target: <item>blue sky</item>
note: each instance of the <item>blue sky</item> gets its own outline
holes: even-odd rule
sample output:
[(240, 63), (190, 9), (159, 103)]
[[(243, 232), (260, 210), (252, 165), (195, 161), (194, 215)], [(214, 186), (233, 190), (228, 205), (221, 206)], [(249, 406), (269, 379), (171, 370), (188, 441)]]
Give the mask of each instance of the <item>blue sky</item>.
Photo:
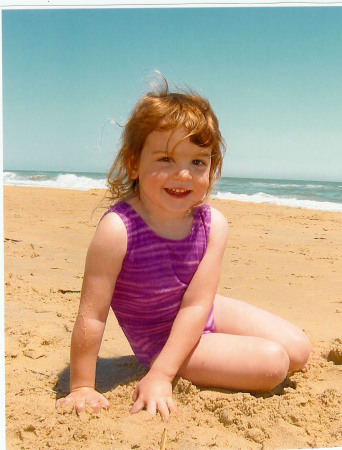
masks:
[(110, 118), (123, 124), (138, 97), (147, 89), (154, 69), (160, 70), (172, 85), (183, 87), (189, 85), (209, 99), (218, 117), (228, 147), (222, 175), (229, 176), (342, 181), (342, 7), (303, 7), (231, 8), (68, 9), (2, 10), (3, 50), (3, 117), (4, 169), (107, 172), (118, 146), (120, 127), (111, 124)]

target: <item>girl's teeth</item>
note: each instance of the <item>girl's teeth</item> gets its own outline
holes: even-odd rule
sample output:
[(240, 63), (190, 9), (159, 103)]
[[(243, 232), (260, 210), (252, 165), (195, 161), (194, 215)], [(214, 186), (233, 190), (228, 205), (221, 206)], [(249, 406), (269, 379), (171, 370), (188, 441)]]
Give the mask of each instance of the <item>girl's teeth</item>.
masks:
[(169, 191), (177, 193), (182, 193), (186, 192), (186, 190), (180, 189), (169, 189)]

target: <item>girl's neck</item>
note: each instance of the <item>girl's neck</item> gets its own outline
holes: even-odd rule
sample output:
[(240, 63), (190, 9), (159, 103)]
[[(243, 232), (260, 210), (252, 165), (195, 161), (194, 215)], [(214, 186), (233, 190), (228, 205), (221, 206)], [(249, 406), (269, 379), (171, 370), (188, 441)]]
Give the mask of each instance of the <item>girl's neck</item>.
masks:
[(156, 211), (153, 207), (149, 207), (138, 197), (133, 197), (126, 200), (152, 230), (158, 235), (165, 238), (175, 240), (180, 240), (185, 238), (190, 234), (193, 223), (193, 211), (191, 210), (184, 213), (177, 214), (173, 214), (166, 211)]

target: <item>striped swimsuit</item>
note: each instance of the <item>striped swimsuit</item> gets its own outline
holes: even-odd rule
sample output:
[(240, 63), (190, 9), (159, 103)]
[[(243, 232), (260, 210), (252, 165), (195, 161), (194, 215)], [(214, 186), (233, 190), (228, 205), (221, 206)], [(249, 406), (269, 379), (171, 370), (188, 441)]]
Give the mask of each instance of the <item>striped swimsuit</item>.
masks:
[[(127, 251), (123, 261), (122, 268), (117, 279), (111, 305), (119, 323), (125, 334), (137, 358), (143, 366), (148, 367), (153, 359), (159, 354), (166, 342), (170, 333), (172, 325), (180, 307), (182, 298), (205, 253), (207, 247), (211, 220), (210, 208), (207, 204), (194, 209), (194, 218), (191, 233), (185, 238), (181, 240), (171, 240), (162, 237), (153, 232), (133, 208), (122, 200), (113, 206), (106, 212), (114, 212), (119, 215), (126, 227), (128, 236)], [(203, 333), (215, 332), (212, 307)]]

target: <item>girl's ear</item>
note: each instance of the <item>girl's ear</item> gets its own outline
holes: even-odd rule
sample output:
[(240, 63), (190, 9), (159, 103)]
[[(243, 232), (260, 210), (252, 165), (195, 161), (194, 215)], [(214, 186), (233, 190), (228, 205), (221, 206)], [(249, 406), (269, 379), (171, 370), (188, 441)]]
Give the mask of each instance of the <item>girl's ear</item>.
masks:
[(134, 169), (133, 169), (130, 174), (130, 178), (133, 180), (137, 180), (138, 178), (138, 171)]
[(138, 179), (138, 163), (134, 157), (132, 157), (127, 161), (127, 165), (126, 169), (129, 176), (132, 180), (134, 180)]

